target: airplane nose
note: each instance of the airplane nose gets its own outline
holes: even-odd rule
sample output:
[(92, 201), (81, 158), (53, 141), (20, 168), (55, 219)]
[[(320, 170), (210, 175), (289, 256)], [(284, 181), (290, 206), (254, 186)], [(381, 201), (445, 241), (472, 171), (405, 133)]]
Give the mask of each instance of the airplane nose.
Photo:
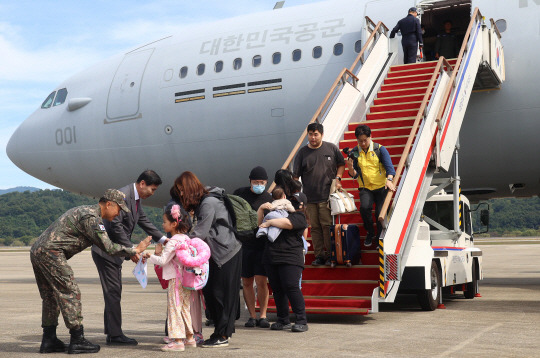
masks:
[(6, 153), (9, 158), (17, 167), (21, 168), (21, 164), (25, 160), (19, 155), (21, 154), (18, 148), (21, 143), (20, 127), (19, 126), (11, 136), (7, 144), (6, 149)]
[(13, 163), (22, 170), (31, 175), (37, 178), (50, 183), (52, 179), (48, 177), (47, 169), (50, 165), (50, 146), (47, 146), (47, 141), (50, 137), (48, 126), (50, 127), (54, 118), (45, 116), (40, 112), (36, 111), (24, 121), (20, 125), (11, 136), (6, 146), (6, 154)]

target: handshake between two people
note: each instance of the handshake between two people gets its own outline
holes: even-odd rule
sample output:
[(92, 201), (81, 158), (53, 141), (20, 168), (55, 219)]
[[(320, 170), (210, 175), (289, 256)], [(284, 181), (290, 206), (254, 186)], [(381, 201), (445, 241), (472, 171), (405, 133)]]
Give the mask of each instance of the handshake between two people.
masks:
[(137, 264), (140, 259), (142, 253), (143, 257), (143, 260), (146, 260), (146, 255), (150, 255), (143, 252), (147, 249), (151, 242), (152, 238), (151, 236), (148, 236), (138, 244), (135, 248), (136, 254), (130, 257), (131, 261)]

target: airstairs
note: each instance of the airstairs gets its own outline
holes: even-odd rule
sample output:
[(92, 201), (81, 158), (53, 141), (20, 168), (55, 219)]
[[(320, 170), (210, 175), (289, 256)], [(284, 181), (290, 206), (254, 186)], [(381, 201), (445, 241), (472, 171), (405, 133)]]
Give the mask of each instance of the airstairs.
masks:
[[(386, 147), (396, 168), (394, 180), (398, 191), (388, 194), (378, 219), (384, 226), (379, 242), (367, 247), (362, 243), (361, 264), (350, 267), (314, 267), (309, 264), (314, 259), (312, 251), (308, 253), (302, 279), (302, 288), (308, 313), (352, 314), (365, 314), (378, 311), (379, 302), (394, 302), (414, 239), (421, 213), (434, 173), (438, 171), (448, 171), (472, 89), (497, 89), (504, 80), (504, 58), (499, 33), (492, 19), (490, 28), (484, 21), (477, 7), (474, 11), (458, 59), (448, 60), (441, 57), (438, 61), (401, 65), (397, 64), (397, 40), (387, 39), (388, 28), (380, 22), (376, 24), (366, 16), (366, 23), (370, 36), (350, 69), (343, 69), (310, 122), (320, 121), (325, 127), (324, 140), (335, 143), (340, 149), (355, 147), (354, 129), (360, 124), (367, 124), (372, 130), (372, 139)], [(340, 215), (339, 222), (359, 225), (363, 242), (365, 234), (360, 213)], [(357, 182), (346, 175), (341, 184), (358, 200)], [(290, 168), (296, 153), (305, 142), (305, 132), (287, 159), (282, 168)], [(275, 310), (274, 301), (270, 298), (269, 311)]]

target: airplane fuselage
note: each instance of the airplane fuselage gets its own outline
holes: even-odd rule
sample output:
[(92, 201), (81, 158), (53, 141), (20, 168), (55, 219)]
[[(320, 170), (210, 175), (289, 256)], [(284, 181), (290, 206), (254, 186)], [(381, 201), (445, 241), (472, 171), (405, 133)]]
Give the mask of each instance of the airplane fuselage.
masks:
[[(8, 145), (8, 154), (14, 163), (31, 175), (60, 188), (97, 197), (108, 187), (119, 187), (133, 181), (146, 168), (154, 169), (163, 177), (165, 188), (158, 191), (149, 204), (162, 205), (168, 198), (168, 189), (176, 176), (187, 169), (195, 172), (204, 184), (222, 186), (229, 190), (248, 184), (248, 173), (253, 166), (262, 165), (272, 175), (282, 164), (340, 71), (356, 59), (366, 15), (391, 27), (406, 13), (407, 6), (396, 0), (378, 1), (337, 1), (276, 10), (189, 28), (185, 33), (164, 38), (104, 61), (76, 75), (59, 85), (56, 90), (67, 88), (66, 103), (36, 110), (15, 132)], [(507, 80), (500, 91), (473, 93), (461, 132), (460, 173), (464, 187), (496, 189), (495, 196), (536, 195), (539, 191), (540, 166), (534, 144), (538, 143), (540, 109), (533, 88), (540, 80), (538, 71), (526, 71), (540, 50), (527, 44), (539, 43), (540, 34), (523, 28), (528, 19), (538, 22), (540, 7), (533, 2), (525, 10), (510, 1), (472, 1), (473, 8), (477, 6), (489, 17), (507, 19), (509, 29), (503, 33)], [(516, 193), (510, 193), (509, 183), (525, 183), (525, 188)], [(74, 104), (88, 102), (79, 108)]]

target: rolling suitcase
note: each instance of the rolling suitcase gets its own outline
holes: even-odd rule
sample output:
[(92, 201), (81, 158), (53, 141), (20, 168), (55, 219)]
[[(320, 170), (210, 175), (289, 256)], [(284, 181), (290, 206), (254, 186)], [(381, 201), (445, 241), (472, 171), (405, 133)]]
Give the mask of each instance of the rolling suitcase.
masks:
[(339, 264), (349, 267), (360, 263), (360, 235), (358, 225), (344, 225), (338, 224), (330, 226), (331, 240), (331, 267), (334, 267)]

